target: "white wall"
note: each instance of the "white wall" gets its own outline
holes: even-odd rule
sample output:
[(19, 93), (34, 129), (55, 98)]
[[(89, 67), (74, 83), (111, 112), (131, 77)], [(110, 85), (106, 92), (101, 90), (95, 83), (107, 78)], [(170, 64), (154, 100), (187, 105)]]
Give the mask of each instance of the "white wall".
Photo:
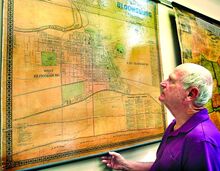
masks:
[[(173, 0), (175, 2), (187, 7), (193, 10), (210, 17), (216, 20), (220, 21), (220, 0)], [(170, 0), (168, 1), (172, 1), (172, 0)]]
[[(109, 171), (110, 169), (105, 167), (100, 161), (100, 158), (98, 157), (94, 158), (88, 159), (87, 160), (83, 160), (67, 164), (54, 167), (45, 169), (41, 170), (43, 171)], [(153, 145), (139, 147), (135, 149), (131, 150), (127, 150), (120, 153), (124, 156), (124, 157), (131, 160), (140, 161), (151, 161), (151, 159), (154, 159), (156, 149), (158, 148), (158, 144), (151, 144)]]

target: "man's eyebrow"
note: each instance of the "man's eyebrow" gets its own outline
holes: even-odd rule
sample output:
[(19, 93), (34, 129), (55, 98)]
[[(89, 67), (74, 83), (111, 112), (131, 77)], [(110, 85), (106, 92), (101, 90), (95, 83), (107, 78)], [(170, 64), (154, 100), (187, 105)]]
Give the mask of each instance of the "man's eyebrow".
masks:
[(172, 81), (177, 81), (177, 76), (173, 73), (169, 75), (169, 79)]
[(169, 79), (174, 80), (175, 78), (171, 73), (169, 76)]

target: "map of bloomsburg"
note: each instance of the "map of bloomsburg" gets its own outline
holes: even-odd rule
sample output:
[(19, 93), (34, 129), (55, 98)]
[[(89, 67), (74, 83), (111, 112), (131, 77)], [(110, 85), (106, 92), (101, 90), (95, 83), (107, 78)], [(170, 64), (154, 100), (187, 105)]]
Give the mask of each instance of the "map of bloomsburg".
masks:
[(4, 24), (3, 71), (3, 104), (2, 108), (3, 114), (2, 138), (3, 160), (6, 165), (6, 169), (13, 170), (60, 161), (68, 160), (135, 145), (151, 141), (161, 136), (164, 131), (164, 115), (163, 108), (158, 100), (160, 92), (159, 84), (161, 79), (161, 73), (157, 35), (157, 8), (156, 3), (145, 0), (120, 0), (116, 1), (104, 0), (85, 0), (81, 1), (49, 0), (6, 0), (4, 8)]

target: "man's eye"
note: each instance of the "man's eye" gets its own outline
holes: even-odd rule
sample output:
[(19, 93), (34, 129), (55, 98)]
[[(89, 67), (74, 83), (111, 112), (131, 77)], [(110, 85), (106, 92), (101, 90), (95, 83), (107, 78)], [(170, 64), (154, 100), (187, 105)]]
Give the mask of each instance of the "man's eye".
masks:
[(174, 83), (174, 80), (173, 79), (169, 79), (170, 84), (171, 83)]

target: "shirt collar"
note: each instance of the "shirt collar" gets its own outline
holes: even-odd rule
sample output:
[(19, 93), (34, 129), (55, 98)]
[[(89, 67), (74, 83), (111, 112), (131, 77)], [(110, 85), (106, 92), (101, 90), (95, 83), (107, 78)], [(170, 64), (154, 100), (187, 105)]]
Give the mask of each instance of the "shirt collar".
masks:
[(169, 136), (175, 136), (179, 134), (180, 133), (186, 133), (188, 132), (195, 127), (200, 123), (208, 119), (209, 119), (208, 113), (207, 109), (203, 109), (193, 115), (189, 120), (184, 123), (181, 127), (174, 131), (171, 131), (172, 130), (173, 130), (175, 123), (176, 125), (176, 120), (173, 120), (172, 124), (171, 122), (171, 127), (170, 132)]

